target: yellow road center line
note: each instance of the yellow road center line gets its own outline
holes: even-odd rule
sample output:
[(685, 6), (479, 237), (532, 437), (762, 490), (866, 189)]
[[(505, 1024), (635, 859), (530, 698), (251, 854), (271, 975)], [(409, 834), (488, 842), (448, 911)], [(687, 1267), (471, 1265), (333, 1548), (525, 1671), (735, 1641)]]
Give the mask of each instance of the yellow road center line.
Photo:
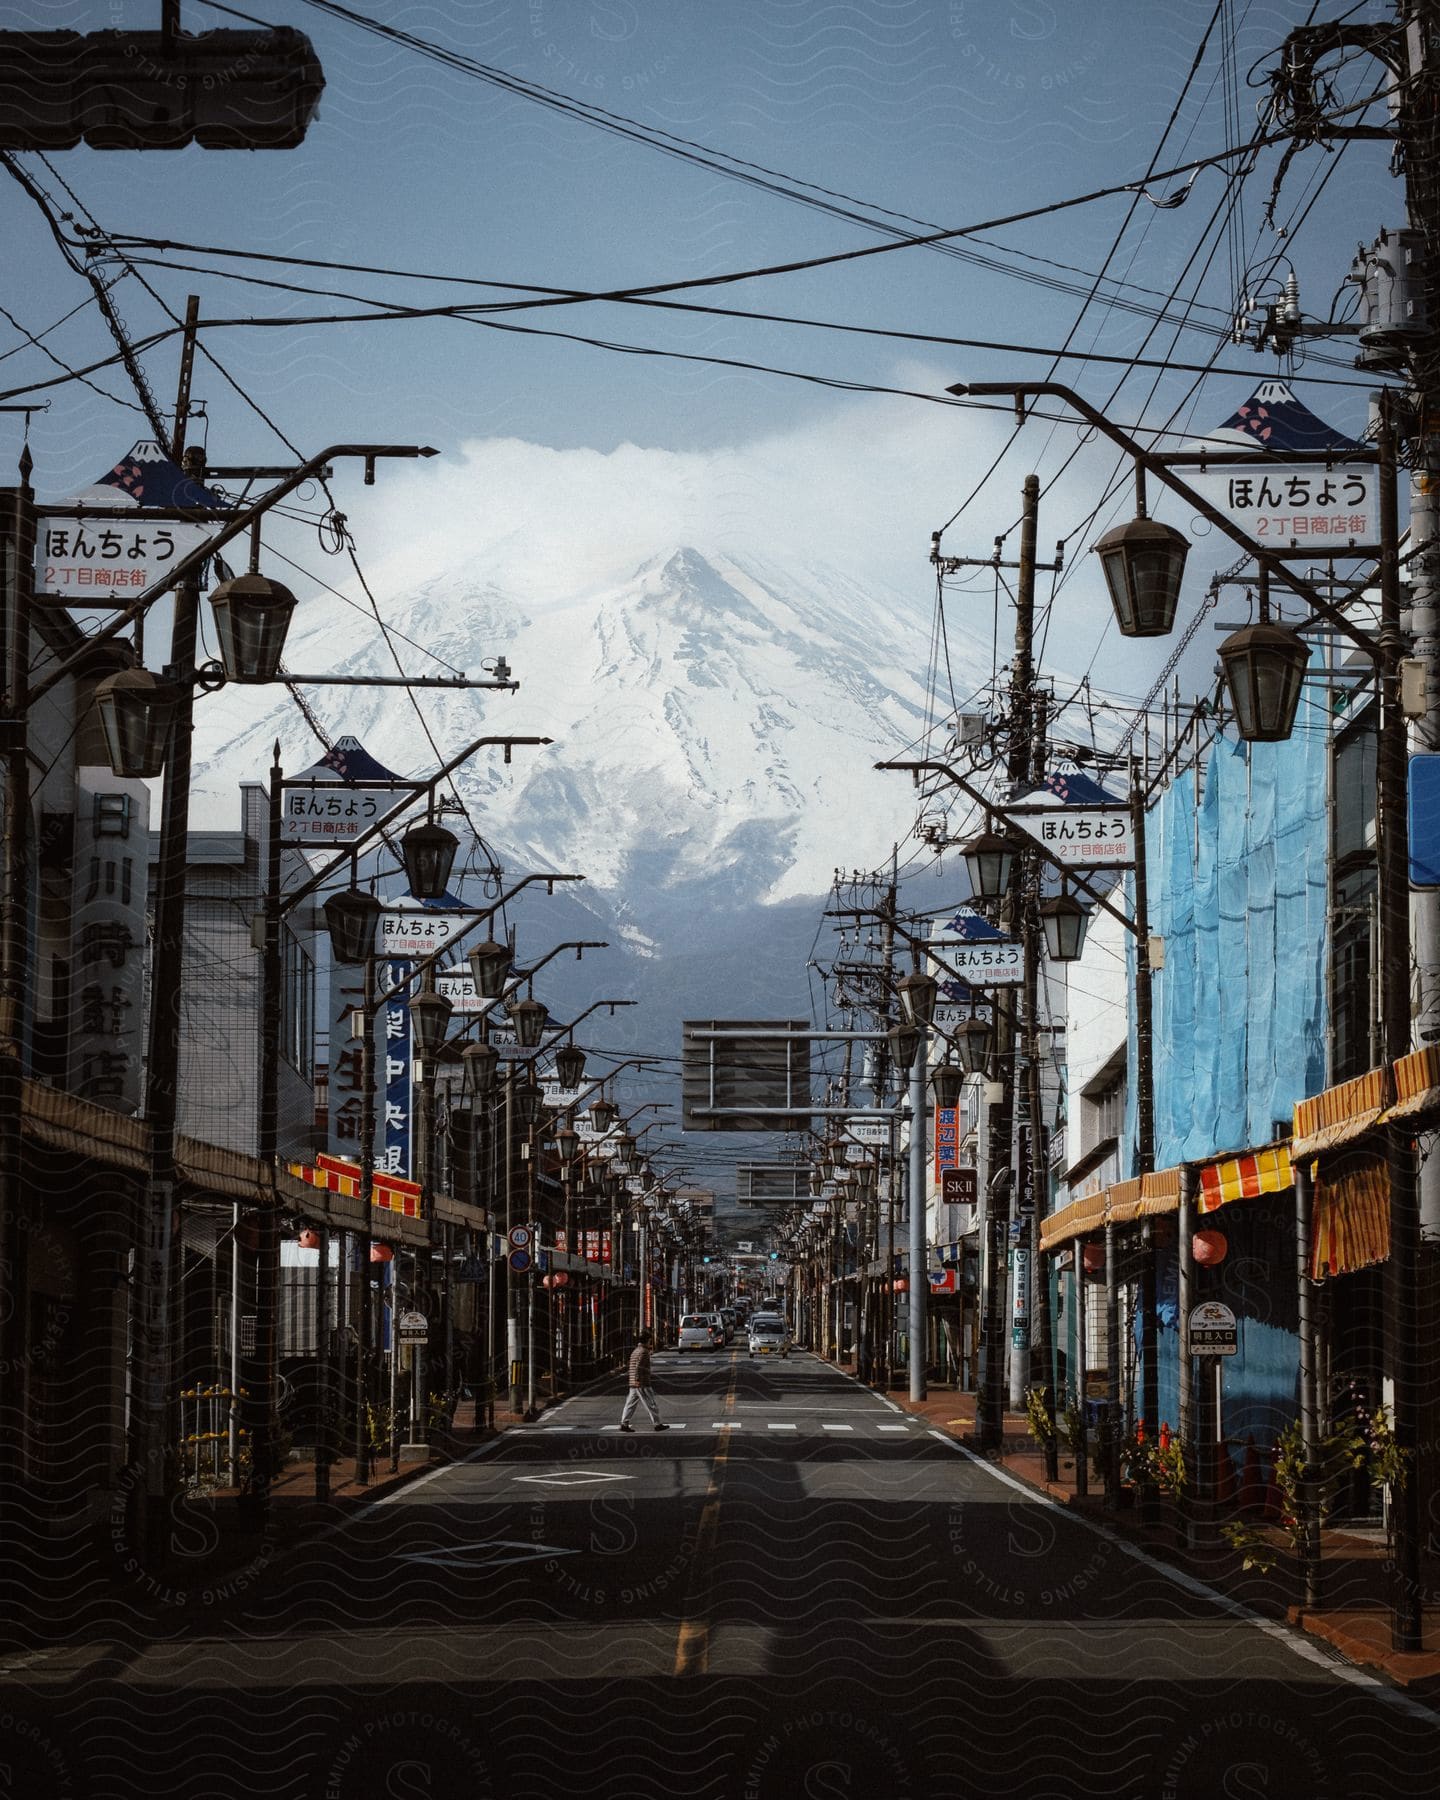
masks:
[[(697, 1676), (708, 1672), (710, 1624), (708, 1619), (710, 1576), (709, 1565), (717, 1542), (723, 1472), (729, 1456), (730, 1436), (721, 1432), (711, 1458), (711, 1469), (704, 1503), (696, 1529), (695, 1558), (686, 1617), (682, 1618), (677, 1637), (674, 1670), (675, 1676)], [(733, 1363), (722, 1412), (729, 1414), (735, 1410), (737, 1368)]]

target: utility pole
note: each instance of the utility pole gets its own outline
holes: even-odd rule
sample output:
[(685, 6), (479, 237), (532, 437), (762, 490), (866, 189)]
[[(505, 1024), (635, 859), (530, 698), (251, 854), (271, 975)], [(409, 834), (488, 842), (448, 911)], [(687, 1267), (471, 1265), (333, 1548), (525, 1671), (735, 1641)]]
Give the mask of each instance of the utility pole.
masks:
[[(1002, 1097), (989, 1111), (989, 1168), (986, 1217), (988, 1258), (981, 1354), (980, 1390), (977, 1402), (977, 1443), (984, 1452), (998, 1453), (1003, 1445), (1004, 1426), (1009, 1244), (1013, 1166), (1016, 1024), (1014, 1001), (1008, 989), (995, 989), (995, 1051)], [(1012, 791), (1029, 783), (1032, 743), (1033, 630), (1039, 479), (1032, 473), (1024, 481), (1016, 602), (1015, 647), (1011, 668), (1006, 773)], [(1012, 867), (1010, 890), (1000, 909), (1002, 932), (1018, 918), (1019, 867)]]

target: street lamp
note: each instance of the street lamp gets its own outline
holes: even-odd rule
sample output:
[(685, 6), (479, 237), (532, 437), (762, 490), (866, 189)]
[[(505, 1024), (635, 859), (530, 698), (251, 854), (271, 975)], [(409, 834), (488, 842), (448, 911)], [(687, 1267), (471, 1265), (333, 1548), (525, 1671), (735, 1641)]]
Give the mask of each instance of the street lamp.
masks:
[(1298, 709), (1304, 676), (1310, 660), (1309, 646), (1290, 628), (1267, 619), (1262, 601), (1261, 619), (1227, 636), (1218, 651), (1240, 738), (1248, 742), (1281, 742), (1291, 735)]
[(511, 1025), (515, 1032), (517, 1044), (522, 1048), (533, 1049), (538, 1047), (548, 1016), (547, 1008), (540, 1002), (530, 997), (510, 1004), (507, 1010)]
[(180, 692), (178, 685), (141, 668), (120, 670), (97, 683), (94, 697), (112, 771), (120, 777), (155, 778), (163, 774), (172, 717)]
[(967, 1071), (962, 1067), (946, 1062), (931, 1071), (931, 1084), (937, 1106), (943, 1109), (952, 1109), (958, 1106)]
[(1143, 465), (1136, 463), (1137, 517), (1105, 533), (1094, 547), (1100, 561), (1121, 636), (1133, 638), (1168, 636), (1173, 627), (1189, 542), (1177, 529), (1146, 517)]
[(221, 664), (228, 680), (243, 682), (270, 682), (276, 678), (296, 598), (288, 588), (254, 571), (225, 581), (214, 589), (211, 599)]
[(500, 996), (513, 958), (510, 947), (506, 944), (491, 939), (477, 945), (469, 951), (468, 959), (478, 998), (492, 1001)]
[(1064, 892), (1041, 904), (1038, 910), (1049, 958), (1053, 963), (1068, 963), (1078, 959), (1083, 948), (1089, 917), (1088, 910), (1070, 894)]
[(602, 1096), (590, 1102), (589, 1112), (592, 1125), (598, 1135), (603, 1138), (611, 1131), (618, 1117), (618, 1105), (614, 1100)]
[(959, 846), (970, 881), (972, 894), (983, 900), (999, 900), (1008, 892), (1014, 857), (1011, 840), (988, 829)]
[(933, 977), (917, 970), (901, 978), (895, 986), (906, 1023), (921, 1029), (927, 1029), (932, 1022), (939, 984)]
[(352, 888), (328, 896), (323, 907), (334, 960), (345, 965), (364, 964), (374, 955), (375, 930), (382, 910), (381, 904), (375, 896)]
[(543, 1111), (544, 1097), (543, 1090), (530, 1074), (522, 1080), (517, 1080), (512, 1090), (517, 1122), (525, 1132), (532, 1130), (539, 1121)]
[(920, 1027), (901, 1024), (894, 1027), (887, 1033), (896, 1070), (902, 1074), (907, 1073), (914, 1063), (921, 1036)]
[(578, 1133), (571, 1127), (566, 1125), (555, 1134), (555, 1148), (562, 1176), (568, 1180), (573, 1171), (579, 1150), (580, 1141)]
[(554, 1059), (555, 1072), (561, 1088), (566, 1091), (571, 1091), (579, 1087), (584, 1075), (586, 1059), (584, 1051), (571, 1042), (557, 1048)]
[(431, 820), (413, 827), (401, 839), (401, 852), (411, 894), (418, 899), (437, 900), (444, 896), (459, 845), (456, 835)]
[(412, 995), (408, 1003), (416, 1050), (423, 1061), (437, 1056), (442, 1047), (453, 1011), (453, 1003), (445, 996), (432, 991), (421, 991)]
[(499, 1058), (497, 1049), (486, 1039), (466, 1045), (461, 1056), (463, 1089), (467, 1097), (473, 1102), (485, 1100), (493, 1091)]
[(960, 1070), (967, 1074), (983, 1074), (988, 1066), (994, 1030), (989, 1021), (977, 1015), (972, 1015), (961, 1022), (949, 1035), (957, 1056)]

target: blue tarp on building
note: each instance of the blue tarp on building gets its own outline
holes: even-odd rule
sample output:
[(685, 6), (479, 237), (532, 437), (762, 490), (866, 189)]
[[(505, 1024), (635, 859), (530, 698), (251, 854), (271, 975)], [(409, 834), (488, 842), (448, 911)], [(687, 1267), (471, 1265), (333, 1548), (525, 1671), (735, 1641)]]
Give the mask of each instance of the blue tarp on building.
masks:
[[(1164, 942), (1164, 963), (1152, 981), (1155, 1029), (1155, 1167), (1160, 1168), (1270, 1143), (1278, 1123), (1286, 1129), (1295, 1102), (1324, 1088), (1327, 843), (1325, 722), (1303, 708), (1295, 733), (1285, 743), (1247, 745), (1222, 735), (1211, 748), (1202, 786), (1191, 769), (1177, 778), (1147, 815), (1150, 932)], [(1132, 1170), (1135, 1144), (1135, 1043), (1132, 1017), (1126, 1136)]]

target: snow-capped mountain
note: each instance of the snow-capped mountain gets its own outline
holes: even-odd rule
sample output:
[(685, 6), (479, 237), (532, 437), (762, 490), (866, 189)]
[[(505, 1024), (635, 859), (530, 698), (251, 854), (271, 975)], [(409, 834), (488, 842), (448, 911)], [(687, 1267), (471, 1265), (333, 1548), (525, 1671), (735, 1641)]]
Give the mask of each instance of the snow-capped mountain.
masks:
[[(522, 685), (518, 693), (424, 691), (416, 696), (437, 748), (432, 750), (410, 698), (399, 688), (311, 689), (310, 701), (329, 734), (352, 733), (381, 761), (406, 775), (427, 772), (482, 733), (552, 737), (551, 747), (519, 750), (508, 768), (497, 750), (481, 750), (459, 778), (466, 805), (507, 866), (584, 870), (591, 904), (600, 900), (643, 950), (657, 905), (703, 889), (710, 904), (770, 904), (827, 891), (834, 868), (882, 864), (912, 823), (912, 794), (903, 776), (875, 772), (874, 762), (901, 753), (924, 726), (929, 593), (876, 590), (832, 569), (773, 566), (755, 555), (706, 555), (684, 546), (624, 573), (531, 603), (512, 577), (504, 586), (466, 572), (439, 573), (383, 605), (407, 673), (480, 672), (482, 663), (503, 654)], [(196, 819), (229, 820), (236, 781), (261, 777), (277, 735), (287, 771), (309, 766), (320, 750), (298, 710), (282, 696), (257, 717), (254, 690), (226, 689), (197, 708)], [(305, 601), (291, 629), (286, 665), (294, 671), (351, 675), (395, 673), (377, 628), (338, 597)], [(988, 672), (989, 654), (951, 634), (950, 658)]]

